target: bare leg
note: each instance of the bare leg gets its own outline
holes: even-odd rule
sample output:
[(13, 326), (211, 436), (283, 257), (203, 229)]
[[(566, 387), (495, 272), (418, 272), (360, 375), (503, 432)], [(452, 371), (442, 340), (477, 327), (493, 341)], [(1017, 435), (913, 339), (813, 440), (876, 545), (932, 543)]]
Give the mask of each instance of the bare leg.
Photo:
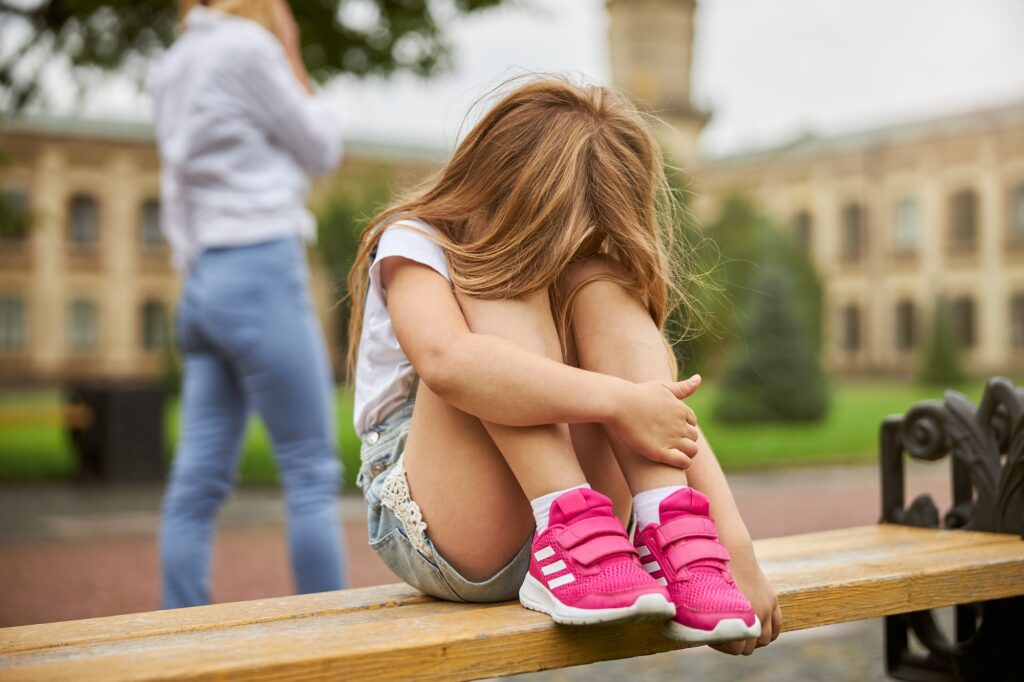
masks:
[[(616, 283), (605, 280), (597, 280), (584, 285), (576, 297), (572, 317), (572, 331), (576, 364), (583, 368), (636, 382), (674, 379), (662, 335), (641, 302), (631, 293)], [(684, 470), (652, 461), (635, 452), (606, 431), (609, 442), (630, 490), (635, 493), (663, 486), (688, 484)], [(562, 285), (568, 287), (597, 273), (614, 271), (616, 264), (596, 256), (575, 267), (568, 273)]]
[[(434, 543), (449, 562), (472, 581), (490, 577), (513, 557), (534, 527), (528, 499), (586, 482), (566, 425), (514, 427), (486, 423), (449, 405), (424, 385), (418, 394), (405, 456), (405, 465), (412, 496), (420, 506)], [(491, 334), (513, 340), (528, 349), (561, 361), (561, 353), (546, 291), (517, 300), (493, 301), (459, 297), (468, 324), (474, 332)]]

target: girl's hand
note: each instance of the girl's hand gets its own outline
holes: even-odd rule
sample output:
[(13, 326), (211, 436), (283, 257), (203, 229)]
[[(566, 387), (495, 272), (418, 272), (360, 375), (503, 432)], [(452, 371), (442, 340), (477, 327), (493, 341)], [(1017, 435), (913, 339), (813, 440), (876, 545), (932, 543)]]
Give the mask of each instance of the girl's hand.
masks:
[(778, 637), (782, 626), (782, 617), (777, 595), (758, 564), (751, 547), (737, 552), (730, 564), (730, 569), (737, 585), (750, 602), (761, 623), (762, 629), (760, 637), (751, 639), (712, 645), (714, 649), (732, 655), (750, 655), (756, 648), (768, 645)]
[(698, 451), (697, 442), (698, 436), (696, 415), (682, 400), (693, 394), (700, 385), (701, 379), (699, 375), (695, 375), (682, 382), (648, 382), (630, 385), (621, 400), (616, 415), (608, 426), (626, 445), (642, 455), (654, 461), (685, 469), (690, 465), (691, 459)]

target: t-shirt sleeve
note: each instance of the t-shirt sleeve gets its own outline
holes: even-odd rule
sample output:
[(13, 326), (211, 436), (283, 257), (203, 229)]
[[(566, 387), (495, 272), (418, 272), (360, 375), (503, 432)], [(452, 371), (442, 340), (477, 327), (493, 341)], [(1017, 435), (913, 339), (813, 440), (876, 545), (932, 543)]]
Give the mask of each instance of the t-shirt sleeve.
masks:
[(402, 257), (428, 266), (450, 281), (450, 275), (444, 251), (429, 235), (434, 232), (429, 226), (422, 222), (401, 221), (387, 228), (378, 242), (375, 256), (370, 268), (370, 286), (379, 292), (383, 301), (384, 293), (379, 274), (380, 265), (387, 257)]

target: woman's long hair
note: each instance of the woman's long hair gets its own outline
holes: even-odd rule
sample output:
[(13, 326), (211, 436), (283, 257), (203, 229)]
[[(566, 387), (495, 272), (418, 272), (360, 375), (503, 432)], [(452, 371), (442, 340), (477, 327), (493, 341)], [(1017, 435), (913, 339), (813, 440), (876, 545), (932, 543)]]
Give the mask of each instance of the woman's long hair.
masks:
[(504, 96), (456, 148), (453, 156), (423, 190), (385, 209), (365, 229), (347, 282), (353, 305), (349, 329), (348, 370), (353, 378), (363, 322), (363, 305), (372, 253), (385, 228), (403, 218), (418, 218), (438, 231), (434, 238), (445, 250), (454, 286), (467, 295), (488, 299), (514, 298), (545, 288), (551, 293), (554, 315), (564, 350), (574, 297), (582, 285), (560, 297), (553, 284), (573, 261), (599, 251), (621, 264), (622, 277), (605, 275), (635, 292), (661, 330), (681, 293), (673, 268), (675, 204), (663, 170), (663, 159), (642, 115), (625, 96), (613, 90), (548, 78), (527, 83)]
[(257, 22), (280, 39), (274, 17), (274, 0), (178, 0), (179, 18), (183, 20), (190, 10), (197, 5), (202, 5), (211, 9), (238, 16)]

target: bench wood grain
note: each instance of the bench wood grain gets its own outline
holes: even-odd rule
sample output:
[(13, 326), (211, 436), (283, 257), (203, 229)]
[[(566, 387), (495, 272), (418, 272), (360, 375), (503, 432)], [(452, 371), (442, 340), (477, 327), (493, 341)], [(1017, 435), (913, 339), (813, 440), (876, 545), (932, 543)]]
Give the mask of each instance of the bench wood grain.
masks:
[[(400, 584), (380, 587), (49, 624), (0, 629), (0, 680), (204, 680), (230, 677), (263, 680), (378, 679), (471, 679), (649, 654), (681, 647), (661, 636), (653, 624), (580, 628), (553, 625), (548, 618), (513, 604), (475, 605), (438, 602)], [(787, 631), (893, 614), (1024, 594), (1024, 542), (1020, 537), (986, 533), (929, 530), (883, 524), (757, 541), (757, 553), (780, 597)]]

